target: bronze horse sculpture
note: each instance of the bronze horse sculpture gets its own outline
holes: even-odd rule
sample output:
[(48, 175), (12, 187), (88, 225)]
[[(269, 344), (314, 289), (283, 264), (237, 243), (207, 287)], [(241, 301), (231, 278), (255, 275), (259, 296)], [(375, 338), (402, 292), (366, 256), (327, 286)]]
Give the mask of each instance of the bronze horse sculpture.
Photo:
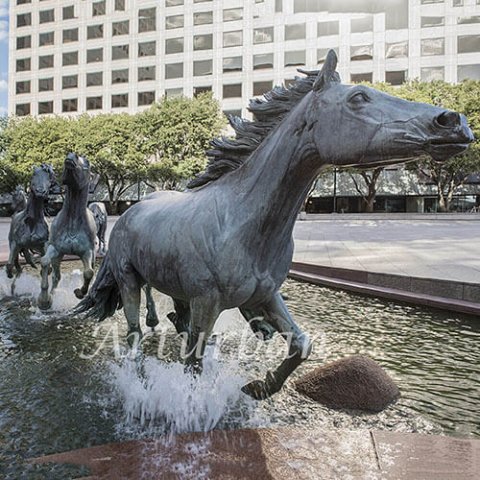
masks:
[(106, 253), (106, 241), (105, 236), (106, 234), (108, 217), (106, 208), (103, 202), (93, 202), (88, 205), (89, 210), (93, 213), (96, 229), (97, 236), (99, 243), (98, 250), (98, 254), (103, 255)]
[(24, 210), (27, 204), (27, 198), (25, 193), (21, 185), (17, 186), (12, 194), (12, 200), (11, 204), (12, 212), (12, 216), (20, 211)]
[(48, 239), (49, 234), (49, 230), (44, 213), (45, 202), (52, 189), (56, 184), (55, 174), (51, 165), (43, 164), (39, 167), (34, 167), (33, 173), (30, 184), (30, 189), (28, 199), (25, 208), (13, 215), (9, 232), (9, 243), (10, 253), (8, 262), (6, 266), (7, 276), (11, 279), (14, 275), (13, 271), (15, 267), (15, 277), (21, 273), (21, 268), (19, 259), (20, 253), (32, 267), (36, 268), (33, 257), (33, 254), (45, 255), (45, 245)]
[(257, 399), (263, 399), (279, 391), (287, 378), (310, 353), (312, 343), (292, 318), (279, 291), (288, 273), (293, 253), (293, 230), (297, 215), (312, 183), (322, 168), (328, 165), (372, 168), (411, 160), (423, 154), (429, 154), (439, 162), (466, 149), (474, 137), (463, 116), (435, 106), (402, 100), (365, 86), (342, 85), (336, 69), (337, 56), (330, 50), (321, 72), (308, 72), (287, 88), (277, 87), (260, 99), (252, 100), (249, 108), (256, 118), (252, 122), (235, 118), (230, 120), (237, 134), (236, 140), (223, 138), (214, 141), (207, 170), (191, 182), (190, 189), (184, 192), (162, 192), (133, 206), (118, 220), (111, 233), (109, 249), (90, 292), (75, 310), (101, 320), (111, 315), (122, 305), (132, 338), (141, 335), (139, 323), (140, 291), (145, 282), (175, 300), (177, 328), (188, 332), (188, 363), (200, 367), (205, 346), (218, 316), (223, 310), (238, 307), (246, 318), (261, 317), (288, 341), (289, 354), (273, 372), (268, 372), (265, 380), (255, 380), (243, 387), (243, 391)]
[[(95, 247), (96, 228), (93, 214), (87, 207), (90, 178), (90, 165), (87, 159), (74, 153), (69, 153), (65, 159), (62, 179), (62, 183), (65, 187), (65, 199), (62, 208), (53, 221), (45, 255), (41, 258), (41, 291), (37, 302), (40, 309), (45, 310), (50, 309), (52, 302), (51, 292), (55, 290), (61, 278), (60, 263), (64, 255), (74, 255), (79, 256), (83, 264), (83, 275), (84, 279), (82, 287), (73, 291), (78, 298), (83, 298), (87, 292), (91, 281), (94, 275)], [(53, 269), (52, 287), (50, 294), (48, 278), (51, 265)]]

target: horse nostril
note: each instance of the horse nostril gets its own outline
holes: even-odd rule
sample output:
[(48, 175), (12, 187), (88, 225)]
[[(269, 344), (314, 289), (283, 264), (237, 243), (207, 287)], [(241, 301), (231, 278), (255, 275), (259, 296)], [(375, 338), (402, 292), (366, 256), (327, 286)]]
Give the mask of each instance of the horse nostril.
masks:
[(461, 119), (459, 114), (455, 112), (451, 111), (444, 111), (438, 116), (435, 119), (438, 125), (442, 127), (454, 127), (460, 125), (461, 125)]

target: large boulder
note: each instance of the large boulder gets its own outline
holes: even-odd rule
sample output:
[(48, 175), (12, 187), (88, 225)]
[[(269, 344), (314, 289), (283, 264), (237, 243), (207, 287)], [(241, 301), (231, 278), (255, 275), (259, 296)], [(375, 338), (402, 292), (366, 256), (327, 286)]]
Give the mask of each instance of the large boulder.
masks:
[(361, 355), (354, 355), (317, 368), (298, 379), (294, 385), (297, 391), (330, 408), (337, 409), (351, 409), (372, 412), (379, 412), (383, 410), (390, 404), (399, 398), (400, 394), (398, 387), (380, 365), (368, 357)]

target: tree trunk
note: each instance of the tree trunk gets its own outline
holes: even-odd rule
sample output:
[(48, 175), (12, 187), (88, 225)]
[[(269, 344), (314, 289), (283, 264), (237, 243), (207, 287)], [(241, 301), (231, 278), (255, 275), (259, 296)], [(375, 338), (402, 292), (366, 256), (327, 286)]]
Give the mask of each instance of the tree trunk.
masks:
[(448, 203), (442, 191), (439, 191), (438, 198), (438, 211), (443, 213), (448, 211)]

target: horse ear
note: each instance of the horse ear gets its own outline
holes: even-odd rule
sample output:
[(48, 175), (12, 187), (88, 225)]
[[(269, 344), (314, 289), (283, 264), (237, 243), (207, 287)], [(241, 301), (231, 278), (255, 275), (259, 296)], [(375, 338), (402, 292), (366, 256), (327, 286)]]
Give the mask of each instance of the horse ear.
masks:
[(318, 75), (316, 80), (313, 86), (313, 91), (319, 91), (327, 89), (332, 83), (340, 83), (340, 78), (336, 70), (338, 59), (337, 55), (332, 48), (328, 53), (324, 64), (321, 70)]

